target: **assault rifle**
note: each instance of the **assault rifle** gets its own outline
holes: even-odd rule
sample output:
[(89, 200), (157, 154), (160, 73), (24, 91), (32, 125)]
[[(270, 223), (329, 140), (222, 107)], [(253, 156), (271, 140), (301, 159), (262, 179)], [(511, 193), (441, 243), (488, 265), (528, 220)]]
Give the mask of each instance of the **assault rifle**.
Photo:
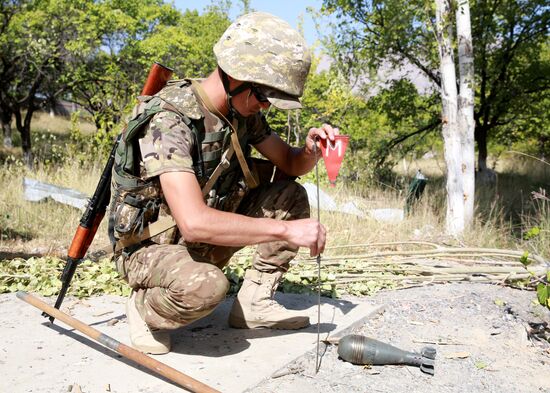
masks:
[[(78, 265), (84, 257), (93, 240), (99, 226), (104, 216), (110, 202), (110, 193), (112, 169), (115, 159), (115, 155), (118, 144), (122, 134), (117, 137), (95, 191), (81, 219), (70, 246), (65, 266), (61, 276), (62, 286), (55, 302), (55, 308), (59, 309), (62, 303)], [(140, 95), (154, 95), (164, 87), (173, 74), (172, 70), (158, 63), (154, 63), (149, 73), (146, 81)], [(54, 321), (54, 317), (45, 312), (42, 315), (49, 318), (52, 323)]]

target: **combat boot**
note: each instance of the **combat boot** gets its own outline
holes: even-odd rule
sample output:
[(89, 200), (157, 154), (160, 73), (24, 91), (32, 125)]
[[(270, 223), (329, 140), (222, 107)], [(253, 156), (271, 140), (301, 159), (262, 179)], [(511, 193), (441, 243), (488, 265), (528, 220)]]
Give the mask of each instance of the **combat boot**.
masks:
[(152, 330), (142, 318), (137, 309), (135, 303), (136, 297), (136, 293), (134, 290), (126, 303), (126, 311), (130, 332), (130, 338), (132, 347), (144, 353), (153, 354), (164, 354), (170, 352), (171, 344), (171, 340), (169, 332), (165, 331)]
[(229, 326), (236, 328), (247, 328), (298, 329), (309, 326), (309, 318), (300, 314), (300, 312), (286, 309), (281, 305), (272, 299), (283, 273), (279, 272), (271, 273), (259, 272), (250, 268), (246, 273), (242, 286), (238, 293), (229, 316)]

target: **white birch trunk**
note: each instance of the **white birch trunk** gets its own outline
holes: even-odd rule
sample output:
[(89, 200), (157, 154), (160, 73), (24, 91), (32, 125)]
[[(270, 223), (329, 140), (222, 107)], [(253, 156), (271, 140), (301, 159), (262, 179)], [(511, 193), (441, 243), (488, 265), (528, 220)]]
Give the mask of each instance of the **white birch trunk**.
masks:
[(473, 224), (475, 191), (475, 160), (474, 137), (475, 124), (474, 117), (474, 60), (471, 27), (470, 9), (468, 0), (459, 0), (456, 12), (456, 18), (458, 49), (459, 77), (458, 116), (458, 126), (462, 142), (462, 161), (464, 204), (464, 215), (465, 227), (468, 228)]
[(436, 28), (440, 61), (442, 110), (442, 130), (444, 141), (444, 153), (447, 169), (447, 181), (446, 185), (447, 195), (446, 227), (448, 235), (461, 236), (464, 230), (464, 200), (462, 170), (461, 137), (458, 129), (457, 110), (457, 97), (456, 74), (453, 52), (452, 39), (453, 26), (451, 16), (450, 0), (435, 0), (436, 6)]

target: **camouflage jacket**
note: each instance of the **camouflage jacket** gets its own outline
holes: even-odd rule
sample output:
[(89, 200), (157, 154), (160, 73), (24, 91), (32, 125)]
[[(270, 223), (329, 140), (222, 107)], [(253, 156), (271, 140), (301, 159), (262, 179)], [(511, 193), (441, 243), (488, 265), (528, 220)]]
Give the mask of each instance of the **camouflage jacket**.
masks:
[[(219, 118), (207, 110), (201, 103), (187, 80), (170, 81), (156, 96), (141, 97), (123, 134), (115, 159), (113, 174), (109, 223), (109, 235), (112, 243), (139, 233), (150, 223), (170, 213), (160, 186), (159, 175), (171, 171), (193, 172), (202, 188), (217, 166), (223, 153), (230, 145), (229, 127)], [(231, 159), (229, 167), (222, 172), (206, 202), (212, 207), (226, 211), (236, 210), (234, 195), (242, 195), (244, 186), (240, 167), (235, 156)], [(263, 141), (271, 131), (262, 114), (238, 119), (237, 135), (244, 153), (249, 158), (251, 146)], [(174, 228), (150, 239), (150, 241), (161, 244), (178, 242), (180, 236), (178, 230)]]

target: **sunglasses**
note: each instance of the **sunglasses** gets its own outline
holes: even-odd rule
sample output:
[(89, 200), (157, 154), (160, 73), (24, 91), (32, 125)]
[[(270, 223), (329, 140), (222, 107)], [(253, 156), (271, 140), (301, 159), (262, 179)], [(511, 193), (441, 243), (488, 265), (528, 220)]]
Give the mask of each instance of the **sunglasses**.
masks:
[(263, 103), (268, 103), (269, 101), (265, 94), (262, 92), (260, 87), (256, 85), (252, 85), (251, 84), (250, 89), (252, 93), (255, 97), (258, 102)]

